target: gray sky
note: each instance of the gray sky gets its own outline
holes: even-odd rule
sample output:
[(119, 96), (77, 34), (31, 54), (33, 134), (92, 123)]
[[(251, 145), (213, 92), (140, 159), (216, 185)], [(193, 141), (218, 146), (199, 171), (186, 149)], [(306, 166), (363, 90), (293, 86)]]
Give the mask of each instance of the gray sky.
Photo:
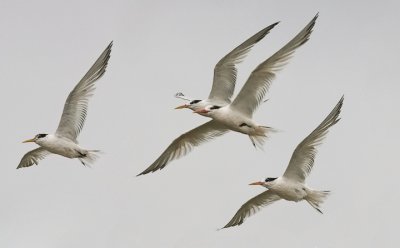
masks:
[[(0, 10), (1, 49), (0, 68), (2, 118), (0, 147), (3, 159), (0, 175), (0, 247), (119, 247), (171, 247), (175, 248), (220, 247), (395, 247), (399, 244), (398, 227), (400, 200), (400, 187), (398, 158), (400, 117), (398, 113), (400, 85), (398, 81), (399, 27), (398, 1), (251, 1), (199, 1), (193, 4), (185, 1), (3, 1)], [(233, 132), (199, 147), (182, 159), (172, 162), (164, 170), (137, 178), (136, 174), (147, 168), (176, 137), (208, 120), (187, 111), (172, 110), (183, 101), (172, 97), (177, 90), (201, 99), (207, 96), (211, 87), (213, 67), (227, 52), (258, 31), (276, 21), (282, 21), (252, 51), (239, 68), (236, 93), (255, 67), (298, 33), (319, 10), (320, 15), (310, 41), (298, 50), (292, 60), (278, 75), (266, 97), (271, 100), (259, 108), (255, 115), (257, 122), (282, 130), (265, 143), (264, 151), (255, 150), (246, 136)], [(341, 122), (333, 128), (319, 151), (314, 169), (307, 182), (312, 188), (333, 191), (323, 206), (324, 215), (320, 215), (306, 203), (277, 202), (248, 219), (242, 226), (216, 231), (227, 223), (239, 207), (250, 198), (262, 192), (264, 188), (246, 186), (253, 181), (282, 174), (296, 145), (317, 126), (331, 110), (343, 93), (345, 98)], [(78, 161), (56, 156), (49, 156), (37, 166), (19, 170), (15, 169), (23, 155), (37, 145), (20, 143), (38, 133), (52, 133), (56, 129), (66, 97), (111, 40), (115, 42), (108, 70), (99, 82), (94, 96), (90, 101), (88, 118), (78, 141), (86, 148), (103, 150), (104, 154), (92, 168), (85, 168)]]

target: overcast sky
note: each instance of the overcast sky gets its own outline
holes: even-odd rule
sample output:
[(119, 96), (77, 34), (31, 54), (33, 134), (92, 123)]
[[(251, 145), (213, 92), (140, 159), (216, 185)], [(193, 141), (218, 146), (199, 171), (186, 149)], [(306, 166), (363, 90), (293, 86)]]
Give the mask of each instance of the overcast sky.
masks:
[[(0, 60), (1, 150), (3, 161), (0, 168), (0, 247), (62, 248), (79, 247), (163, 247), (167, 248), (268, 247), (397, 247), (399, 242), (398, 227), (400, 202), (399, 155), (400, 98), (399, 65), (400, 43), (398, 1), (234, 1), (100, 1), (3, 1), (0, 8), (1, 52)], [(205, 117), (195, 115), (187, 110), (172, 110), (183, 102), (172, 95), (179, 91), (199, 99), (205, 98), (210, 91), (214, 65), (230, 50), (261, 29), (277, 21), (281, 21), (250, 53), (238, 67), (237, 92), (255, 67), (279, 49), (307, 24), (318, 11), (320, 15), (309, 42), (300, 48), (287, 66), (277, 75), (267, 96), (270, 100), (259, 108), (254, 116), (258, 123), (280, 129), (265, 144), (264, 151), (254, 149), (246, 135), (229, 133), (199, 147), (183, 158), (172, 162), (162, 171), (139, 177), (134, 176), (147, 168), (177, 136), (207, 121)], [(262, 192), (264, 188), (247, 186), (250, 182), (283, 174), (295, 146), (318, 125), (336, 104), (343, 93), (345, 97), (341, 121), (333, 127), (320, 149), (307, 184), (312, 188), (333, 191), (322, 207), (324, 214), (319, 214), (305, 202), (296, 203), (281, 201), (265, 208), (240, 226), (219, 231), (245, 201)], [(92, 168), (83, 167), (79, 161), (51, 155), (38, 165), (16, 171), (21, 156), (38, 145), (20, 143), (38, 133), (53, 133), (57, 126), (66, 97), (112, 39), (114, 44), (107, 72), (97, 83), (95, 95), (90, 101), (88, 117), (79, 139), (81, 146), (91, 149), (100, 149), (105, 152)]]

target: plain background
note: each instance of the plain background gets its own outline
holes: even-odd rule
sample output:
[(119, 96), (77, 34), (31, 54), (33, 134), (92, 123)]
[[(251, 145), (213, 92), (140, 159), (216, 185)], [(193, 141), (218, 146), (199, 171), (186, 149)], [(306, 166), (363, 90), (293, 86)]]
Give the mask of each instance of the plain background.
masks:
[[(399, 61), (400, 43), (398, 1), (99, 1), (14, 1), (2, 0), (0, 10), (1, 153), (3, 158), (0, 169), (0, 247), (172, 247), (176, 248), (205, 247), (397, 247), (399, 242), (398, 227), (400, 202), (398, 153), (399, 147)], [(259, 108), (255, 115), (257, 122), (282, 130), (267, 141), (263, 151), (254, 149), (246, 136), (236, 133), (229, 133), (197, 148), (183, 158), (172, 162), (162, 171), (139, 177), (134, 176), (148, 167), (176, 137), (208, 120), (187, 110), (172, 110), (184, 102), (172, 96), (179, 91), (198, 99), (204, 99), (210, 91), (214, 65), (229, 51), (255, 33), (276, 21), (282, 21), (250, 53), (238, 67), (237, 93), (255, 67), (281, 47), (306, 25), (318, 11), (320, 15), (309, 42), (300, 48), (287, 66), (278, 75), (266, 97), (270, 100)], [(308, 184), (313, 188), (333, 191), (323, 206), (324, 215), (319, 214), (305, 202), (296, 203), (281, 201), (267, 207), (238, 227), (216, 231), (228, 222), (242, 203), (265, 190), (260, 187), (250, 187), (247, 183), (282, 174), (296, 145), (314, 129), (332, 109), (343, 93), (345, 97), (341, 122), (333, 127), (320, 149)], [(78, 161), (50, 155), (37, 166), (19, 170), (15, 169), (23, 155), (37, 145), (20, 143), (38, 133), (52, 133), (56, 129), (66, 97), (111, 40), (114, 45), (108, 69), (90, 102), (88, 118), (79, 139), (83, 147), (105, 151), (93, 168), (83, 167)]]

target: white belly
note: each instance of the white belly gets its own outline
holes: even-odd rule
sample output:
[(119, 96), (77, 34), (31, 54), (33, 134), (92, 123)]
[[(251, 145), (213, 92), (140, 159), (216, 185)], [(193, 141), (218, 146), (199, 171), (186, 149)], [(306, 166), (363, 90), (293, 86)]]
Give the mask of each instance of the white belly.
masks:
[(70, 140), (65, 138), (61, 138), (55, 137), (53, 136), (46, 140), (46, 141), (39, 143), (38, 144), (50, 152), (66, 157), (71, 158), (76, 158), (81, 157), (87, 153), (87, 151), (79, 146), (77, 144)]
[(297, 202), (303, 200), (307, 195), (307, 189), (305, 185), (298, 183), (283, 182), (273, 186), (272, 190), (278, 195), (282, 198), (289, 201), (293, 201)]
[(239, 132), (245, 134), (250, 134), (254, 131), (257, 126), (257, 124), (252, 120), (234, 111), (231, 111), (228, 107), (227, 109), (223, 109), (211, 117), (215, 120), (221, 123), (222, 123), (230, 129), (234, 131)]

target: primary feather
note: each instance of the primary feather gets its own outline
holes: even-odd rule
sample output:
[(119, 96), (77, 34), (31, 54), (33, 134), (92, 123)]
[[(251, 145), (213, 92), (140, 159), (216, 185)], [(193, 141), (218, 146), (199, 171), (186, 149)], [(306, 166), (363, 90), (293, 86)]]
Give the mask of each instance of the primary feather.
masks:
[(92, 95), (95, 88), (95, 82), (101, 77), (102, 77), (106, 69), (110, 56), (113, 41), (108, 46), (85, 75), (70, 93), (65, 103), (63, 111), (59, 125), (56, 131), (56, 134), (70, 139), (71, 140), (76, 141), (76, 139), (83, 127), (86, 118), (88, 106), (88, 100)]

